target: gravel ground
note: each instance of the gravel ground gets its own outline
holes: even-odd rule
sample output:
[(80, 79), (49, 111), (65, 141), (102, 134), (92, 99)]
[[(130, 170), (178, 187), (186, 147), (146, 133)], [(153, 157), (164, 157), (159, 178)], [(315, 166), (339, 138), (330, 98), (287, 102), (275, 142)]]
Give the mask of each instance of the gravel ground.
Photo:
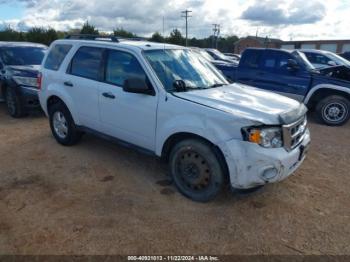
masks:
[(18, 120), (6, 115), (4, 105), (0, 104), (0, 254), (119, 254), (123, 255), (146, 254), (301, 254), (350, 254), (350, 173), (350, 123), (344, 127), (331, 128), (319, 125), (311, 120), (312, 145), (307, 159), (297, 173), (281, 183), (266, 186), (260, 191), (245, 195), (227, 192), (214, 202), (203, 204), (193, 202), (181, 196), (169, 182), (166, 165), (154, 158), (92, 136), (85, 136), (79, 145), (69, 148), (58, 145), (51, 136), (47, 119), (41, 115), (33, 116)]

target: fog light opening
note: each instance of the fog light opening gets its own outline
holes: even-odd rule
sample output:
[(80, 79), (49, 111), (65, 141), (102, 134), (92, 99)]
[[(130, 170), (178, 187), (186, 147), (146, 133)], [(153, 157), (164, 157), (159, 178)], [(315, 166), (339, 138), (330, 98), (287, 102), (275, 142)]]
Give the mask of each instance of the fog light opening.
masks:
[(264, 181), (268, 181), (274, 178), (278, 175), (278, 170), (275, 168), (269, 168), (264, 170), (261, 176)]

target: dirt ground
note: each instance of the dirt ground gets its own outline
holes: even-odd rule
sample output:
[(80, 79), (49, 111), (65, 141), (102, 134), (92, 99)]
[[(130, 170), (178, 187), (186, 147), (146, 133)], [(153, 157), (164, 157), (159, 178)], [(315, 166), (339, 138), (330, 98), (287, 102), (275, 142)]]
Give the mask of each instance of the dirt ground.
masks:
[(58, 145), (52, 137), (46, 117), (40, 115), (32, 116), (19, 120), (12, 119), (6, 115), (4, 105), (0, 103), (0, 254), (119, 254), (124, 255), (147, 254), (214, 254), (218, 255), (231, 254), (350, 254), (350, 123), (344, 127), (331, 128), (319, 125), (311, 120), (310, 127), (313, 141), (307, 160), (295, 175), (280, 183), (266, 186), (260, 191), (250, 194), (240, 194), (228, 192), (213, 202), (205, 204), (195, 203), (181, 196), (169, 182), (166, 165), (154, 158), (92, 136), (85, 136), (79, 145), (69, 148)]

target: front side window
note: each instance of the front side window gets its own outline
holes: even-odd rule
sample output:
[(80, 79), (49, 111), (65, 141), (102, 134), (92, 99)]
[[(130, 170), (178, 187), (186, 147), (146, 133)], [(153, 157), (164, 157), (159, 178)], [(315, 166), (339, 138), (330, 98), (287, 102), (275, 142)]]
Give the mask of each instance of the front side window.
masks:
[(4, 47), (0, 49), (0, 60), (2, 60), (5, 65), (13, 66), (34, 65), (40, 65), (45, 55), (45, 53), (47, 49), (43, 47), (18, 46), (16, 47)]
[(226, 85), (228, 83), (224, 76), (217, 70), (213, 67), (211, 63), (195, 52), (187, 49), (166, 49), (164, 50), (153, 50), (145, 51), (144, 54), (146, 58), (167, 91), (177, 91), (174, 87), (174, 83), (179, 80), (183, 81), (188, 89), (201, 89), (217, 87), (219, 85)]
[(94, 80), (101, 80), (102, 65), (102, 61), (103, 53), (104, 49), (100, 48), (90, 47), (81, 47), (77, 52), (73, 58), (71, 62), (70, 69), (70, 73), (73, 75), (82, 77)]
[(61, 64), (68, 53), (72, 47), (72, 45), (62, 44), (58, 44), (53, 47), (48, 55), (44, 65), (44, 68), (57, 71), (61, 65)]
[(313, 64), (317, 64), (328, 65), (328, 64), (331, 60), (327, 57), (325, 55), (313, 53), (305, 53), (306, 56), (309, 61)]
[(109, 50), (108, 53), (106, 68), (105, 77), (106, 82), (120, 86), (123, 86), (126, 79), (135, 78), (140, 78), (147, 82), (146, 74), (137, 59), (132, 55), (128, 53), (120, 51), (113, 50)]

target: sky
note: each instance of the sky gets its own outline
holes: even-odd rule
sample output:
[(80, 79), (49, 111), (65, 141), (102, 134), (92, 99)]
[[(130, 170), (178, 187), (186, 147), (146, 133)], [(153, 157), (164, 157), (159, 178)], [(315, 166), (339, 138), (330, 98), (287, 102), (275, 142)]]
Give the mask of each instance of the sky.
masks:
[(156, 31), (163, 33), (163, 16), (164, 18), (164, 31), (167, 35), (172, 29), (177, 28), (184, 34), (185, 20), (181, 16), (181, 11), (188, 9), (192, 11), (189, 21), (189, 36), (198, 38), (207, 37), (212, 34), (213, 23), (221, 25), (221, 36), (236, 35), (240, 37), (257, 34), (262, 37), (279, 38), (283, 40), (341, 39), (350, 39), (350, 0), (211, 0), (65, 0), (0, 0), (0, 29), (4, 28), (9, 25), (14, 29), (25, 31), (34, 26), (45, 27), (51, 27), (57, 30), (67, 30), (81, 27), (84, 22), (88, 21), (102, 31), (109, 32), (116, 28), (122, 28), (142, 36), (149, 36)]

